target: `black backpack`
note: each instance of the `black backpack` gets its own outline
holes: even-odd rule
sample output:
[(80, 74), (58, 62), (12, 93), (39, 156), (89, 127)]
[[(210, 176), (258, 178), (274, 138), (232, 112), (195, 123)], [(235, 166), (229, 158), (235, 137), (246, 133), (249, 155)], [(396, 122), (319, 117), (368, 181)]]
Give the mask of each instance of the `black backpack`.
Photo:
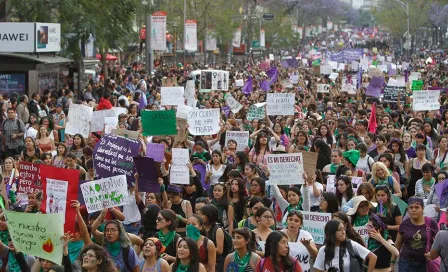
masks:
[(223, 231), (224, 235), (223, 248), (223, 253), (220, 255), (226, 257), (228, 254), (234, 251), (233, 247), (232, 238), (230, 234), (221, 227), (219, 225), (215, 225), (215, 226), (212, 231), (210, 237), (209, 237), (215, 245), (217, 245), (216, 238), (216, 233), (219, 228), (221, 228)]
[[(350, 259), (350, 271), (353, 272), (366, 272), (368, 271), (368, 267), (364, 264), (364, 260), (359, 256), (355, 254), (351, 243), (351, 240), (347, 240), (346, 244), (348, 253), (349, 253)], [(340, 263), (342, 263), (341, 261), (340, 259)]]

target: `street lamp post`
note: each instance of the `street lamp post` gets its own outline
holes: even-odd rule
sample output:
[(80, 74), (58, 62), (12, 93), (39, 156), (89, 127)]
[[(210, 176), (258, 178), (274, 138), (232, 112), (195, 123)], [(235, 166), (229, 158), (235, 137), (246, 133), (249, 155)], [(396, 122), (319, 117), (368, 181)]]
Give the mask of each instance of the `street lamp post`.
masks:
[[(409, 4), (408, 2), (404, 3), (403, 1), (399, 0), (393, 0), (398, 4), (405, 10), (407, 18), (407, 31), (405, 35), (406, 37), (406, 42), (407, 44), (409, 42), (411, 37), (410, 36), (410, 19), (409, 8)], [(408, 55), (410, 55), (411, 46), (408, 44)]]
[(183, 63), (185, 68), (186, 66), (186, 51), (185, 47), (186, 41), (186, 31), (185, 26), (186, 20), (187, 4), (186, 0), (184, 0), (183, 20), (184, 31), (183, 32)]

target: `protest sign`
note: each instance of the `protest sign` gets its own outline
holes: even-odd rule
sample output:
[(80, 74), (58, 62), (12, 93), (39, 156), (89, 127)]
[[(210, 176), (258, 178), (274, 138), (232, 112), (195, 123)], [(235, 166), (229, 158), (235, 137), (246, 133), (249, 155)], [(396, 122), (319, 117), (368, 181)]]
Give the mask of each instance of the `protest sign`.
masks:
[(230, 139), (236, 141), (237, 145), (237, 151), (244, 151), (247, 146), (248, 146), (249, 138), (249, 132), (247, 131), (226, 131), (226, 144), (225, 142), (226, 148)]
[(326, 75), (330, 75), (331, 74), (333, 69), (332, 66), (328, 65), (321, 65), (320, 68), (320, 74)]
[(284, 88), (288, 88), (290, 89), (294, 87), (291, 81), (289, 79), (287, 80), (282, 80), (281, 83)]
[(415, 111), (430, 110), (438, 110), (440, 109), (440, 105), (439, 101), (440, 91), (438, 90), (420, 90), (418, 91), (413, 91), (413, 110)]
[(112, 117), (116, 119), (118, 124), (118, 116), (122, 113), (126, 114), (127, 113), (127, 109), (125, 108), (121, 108), (117, 107), (109, 110), (104, 110), (94, 111), (92, 114), (91, 122), (90, 131), (94, 132), (101, 131), (104, 129), (105, 123), (105, 118), (108, 117)]
[(104, 120), (104, 130), (105, 134), (108, 134), (112, 133), (112, 129), (116, 129), (118, 124), (118, 118), (116, 117), (105, 117)]
[(336, 193), (336, 192), (335, 175), (328, 175), (327, 177), (327, 181), (326, 190), (327, 192), (331, 192)]
[(325, 237), (324, 228), (327, 222), (331, 220), (332, 218), (332, 214), (330, 213), (310, 212), (304, 211), (300, 211), (303, 215), (303, 224), (302, 229), (309, 232), (313, 237), (314, 241), (315, 244), (322, 245), (324, 242)]
[(438, 197), (441, 208), (445, 204), (448, 197), (448, 179), (438, 183), (435, 186), (435, 191)]
[(406, 94), (406, 88), (404, 87), (386, 86), (384, 89), (383, 98), (383, 102), (390, 103), (397, 103), (398, 99), (398, 93), (400, 93), (400, 102), (403, 106), (405, 104)]
[(420, 80), (418, 79), (421, 77), (421, 73), (419, 72), (411, 72), (411, 73), (408, 78), (408, 81), (412, 83), (414, 81)]
[(189, 154), (188, 149), (178, 148), (172, 148), (172, 160), (171, 165), (181, 165), (185, 166), (190, 162), (189, 158)]
[(185, 105), (178, 105), (176, 113), (176, 118), (188, 119), (188, 113), (193, 110), (193, 108), (189, 106)]
[(122, 174), (126, 175), (128, 182), (131, 186), (134, 181), (134, 168), (133, 157), (138, 156), (140, 142), (136, 140), (113, 135), (105, 135), (95, 146), (93, 155), (95, 172), (95, 178), (106, 178)]
[(334, 81), (338, 78), (339, 74), (340, 73), (331, 73), (329, 77), (332, 81)]
[(295, 74), (291, 75), (290, 76), (290, 82), (293, 84), (297, 84), (299, 81), (299, 75)]
[(343, 77), (341, 83), (341, 92), (346, 92), (349, 94), (356, 94), (357, 86), (357, 79), (353, 79), (353, 78), (350, 79), (346, 77)]
[(351, 64), (351, 70), (354, 71), (358, 71), (359, 69), (359, 62), (355, 61), (352, 61)]
[(79, 170), (71, 169), (57, 168), (52, 166), (40, 165), (40, 174), (42, 183), (43, 199), (41, 203), (41, 209), (45, 211), (47, 214), (54, 213), (62, 213), (64, 218), (62, 222), (65, 223), (64, 228), (65, 232), (69, 231), (73, 233), (75, 232), (75, 225), (76, 209), (70, 207), (71, 203), (71, 200), (76, 200), (78, 191)]
[(63, 214), (40, 214), (15, 212), (4, 210), (7, 218), (7, 223), (10, 235), (15, 248), (20, 252), (33, 256), (45, 259), (57, 264), (61, 264), (63, 252), (63, 243), (61, 238), (64, 234), (63, 223)]
[(196, 109), (190, 112), (189, 111), (188, 122), (188, 126), (189, 132), (193, 135), (210, 135), (218, 133), (220, 129), (220, 109)]
[(39, 168), (41, 164), (36, 164), (25, 162), (20, 162), (19, 167), (19, 175), (18, 192), (21, 193), (26, 193), (31, 192), (31, 193), (42, 190), (42, 185), (39, 174)]
[(243, 107), (239, 102), (235, 100), (235, 98), (231, 95), (227, 95), (225, 99), (226, 99), (227, 104), (230, 108), (233, 113), (235, 114), (239, 112)]
[(417, 90), (422, 90), (423, 88), (424, 83), (423, 80), (413, 80), (412, 83), (412, 87), (410, 88), (414, 91)]
[(138, 181), (136, 180), (136, 184), (138, 182), (138, 192), (147, 192), (160, 193), (160, 186), (158, 182), (158, 177), (157, 173), (156, 166), (154, 159), (145, 157), (134, 157), (134, 163), (136, 167), (136, 170), (139, 176)]
[(138, 139), (138, 137), (139, 133), (137, 131), (133, 131), (117, 129), (111, 129), (111, 134), (118, 136), (121, 136), (125, 138)]
[(148, 111), (144, 110), (146, 111), (141, 111), (142, 124), (143, 128), (143, 136), (175, 135), (177, 134), (176, 125), (176, 114), (174, 110), (156, 111)]
[(177, 148), (173, 148), (172, 151), (172, 156), (173, 158), (171, 163), (170, 176), (170, 182), (174, 184), (189, 184), (189, 169), (187, 165), (190, 161), (189, 157), (189, 153), (187, 149)]
[(328, 61), (328, 65), (331, 66), (332, 69), (335, 70), (337, 69), (338, 65), (338, 63), (334, 61)]
[(179, 142), (183, 143), (186, 139), (188, 135), (187, 134), (187, 125), (188, 121), (186, 119), (176, 118), (176, 122), (178, 129), (178, 134), (175, 136), (174, 143), (179, 143)]
[(308, 180), (312, 180), (316, 170), (316, 166), (318, 157), (318, 153), (314, 152), (310, 152), (302, 151), (303, 163), (303, 167), (304, 171), (307, 175), (308, 176)]
[(195, 80), (188, 80), (186, 83), (184, 95), (186, 99), (194, 99), (195, 95)]
[(161, 87), (161, 104), (162, 106), (171, 105), (175, 106), (179, 105), (183, 105), (185, 104), (184, 95), (184, 87)]
[(359, 234), (364, 241), (364, 242), (367, 246), (368, 243), (368, 240), (370, 236), (369, 237), (369, 232), (366, 226), (362, 226), (356, 227), (355, 226), (353, 227), (355, 231)]
[(242, 79), (238, 79), (240, 80), (235, 80), (235, 86), (238, 87), (243, 87), (244, 85), (244, 80)]
[(228, 71), (218, 70), (202, 70), (201, 73), (201, 82), (200, 87), (201, 85), (201, 91), (206, 90), (210, 91), (208, 90), (228, 91), (229, 87), (229, 73)]
[(292, 154), (271, 154), (267, 155), (267, 166), (270, 173), (270, 184), (285, 185), (304, 184), (303, 174), (304, 172), (303, 158), (302, 153), (294, 153)]
[(352, 175), (351, 180), (353, 191), (356, 194), (359, 187), (363, 182), (363, 178), (361, 177), (353, 177)]
[(81, 134), (84, 138), (88, 138), (90, 130), (90, 125), (92, 118), (93, 112), (93, 108), (91, 107), (78, 104), (70, 104), (68, 115), (68, 119), (65, 130), (65, 133), (70, 135)]
[(295, 95), (292, 93), (268, 93), (266, 103), (267, 101), (267, 111), (268, 115), (294, 115)]
[(264, 106), (260, 107), (258, 107), (255, 105), (251, 105), (247, 114), (246, 117), (249, 121), (251, 121), (255, 119), (259, 119), (258, 120), (266, 118), (265, 117), (265, 108)]
[(153, 158), (155, 162), (160, 162), (163, 160), (165, 153), (165, 146), (164, 144), (160, 144), (148, 142), (147, 145), (146, 156), (149, 158)]
[(366, 91), (366, 95), (376, 97), (380, 97), (382, 89), (384, 85), (384, 80), (382, 77), (374, 76), (371, 79)]
[(329, 93), (330, 91), (330, 86), (327, 84), (317, 84), (317, 92), (320, 93)]
[(350, 63), (353, 61), (356, 61), (360, 59), (364, 54), (364, 50), (362, 49), (344, 49), (337, 52), (332, 52), (328, 51), (327, 54), (327, 59), (341, 63), (341, 62)]
[(121, 206), (127, 204), (128, 195), (126, 177), (125, 175), (119, 175), (113, 177), (105, 178), (88, 182), (81, 185), (80, 189), (83, 195), (85, 204), (87, 209), (89, 213), (91, 213), (102, 210), (105, 208), (112, 208), (117, 206)]

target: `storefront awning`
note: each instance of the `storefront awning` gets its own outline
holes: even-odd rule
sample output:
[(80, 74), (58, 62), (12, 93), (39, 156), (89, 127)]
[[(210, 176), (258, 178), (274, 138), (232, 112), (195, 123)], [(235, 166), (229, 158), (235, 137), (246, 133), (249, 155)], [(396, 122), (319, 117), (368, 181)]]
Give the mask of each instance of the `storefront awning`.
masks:
[(7, 58), (12, 58), (23, 59), (24, 61), (33, 62), (39, 64), (51, 64), (68, 63), (73, 62), (73, 60), (65, 58), (59, 56), (43, 55), (27, 54), (7, 53), (0, 53), (0, 58), (6, 57)]

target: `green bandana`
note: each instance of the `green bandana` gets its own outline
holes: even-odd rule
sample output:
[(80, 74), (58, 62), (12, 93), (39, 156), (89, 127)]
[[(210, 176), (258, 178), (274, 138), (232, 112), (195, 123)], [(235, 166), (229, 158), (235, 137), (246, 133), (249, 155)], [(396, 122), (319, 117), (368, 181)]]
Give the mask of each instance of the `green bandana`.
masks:
[(166, 234), (162, 234), (164, 233), (161, 231), (158, 232), (158, 237), (159, 239), (162, 243), (164, 247), (167, 247), (172, 241), (173, 240), (176, 233), (175, 231), (170, 231)]
[(302, 209), (302, 205), (303, 201), (301, 197), (298, 204), (299, 205), (294, 206), (290, 205), (287, 207), (288, 214), (289, 213), (292, 211), (301, 211)]
[(4, 231), (0, 231), (0, 241), (6, 246), (8, 246), (9, 232), (8, 230)]
[[(8, 267), (10, 272), (21, 272), (21, 270), (18, 262), (16, 258), (15, 259), (15, 254), (13, 252), (9, 252), (8, 257)], [(26, 255), (24, 254), (25, 259), (26, 259)]]
[[(373, 252), (379, 248), (382, 244), (376, 240), (372, 238), (369, 238), (368, 241), (368, 245), (367, 243), (368, 249), (372, 252)], [(386, 240), (388, 240), (388, 231), (384, 231), (383, 238)]]
[(120, 253), (121, 249), (121, 245), (119, 241), (116, 241), (112, 243), (107, 242), (106, 244), (106, 248), (109, 253), (114, 257), (115, 257)]
[(189, 267), (189, 265), (187, 265), (185, 266), (180, 263), (179, 262), (178, 268), (177, 266), (176, 272), (184, 272), (188, 271)]
[(249, 250), (241, 260), (238, 253), (236, 251), (234, 254), (234, 261), (238, 266), (238, 272), (244, 272), (245, 270), (245, 269), (250, 261), (251, 256), (251, 252)]
[(74, 263), (78, 258), (81, 251), (84, 246), (84, 243), (82, 239), (81, 240), (74, 242), (70, 242), (68, 243), (68, 247), (69, 257), (71, 261), (71, 263)]
[(198, 241), (198, 240), (201, 236), (200, 230), (196, 227), (193, 225), (190, 224), (186, 226), (186, 236), (189, 238), (193, 239), (194, 241)]
[(356, 217), (354, 221), (354, 226), (357, 227), (363, 226), (367, 225), (369, 219), (369, 215), (367, 213), (367, 215), (362, 217), (356, 216)]
[(422, 184), (423, 186), (426, 185), (430, 187), (431, 188), (435, 183), (435, 178), (432, 177), (429, 181), (427, 181), (422, 178)]
[(330, 165), (330, 172), (331, 174), (335, 174), (337, 169), (340, 165), (342, 165), (342, 163), (340, 164), (336, 164), (332, 163)]

